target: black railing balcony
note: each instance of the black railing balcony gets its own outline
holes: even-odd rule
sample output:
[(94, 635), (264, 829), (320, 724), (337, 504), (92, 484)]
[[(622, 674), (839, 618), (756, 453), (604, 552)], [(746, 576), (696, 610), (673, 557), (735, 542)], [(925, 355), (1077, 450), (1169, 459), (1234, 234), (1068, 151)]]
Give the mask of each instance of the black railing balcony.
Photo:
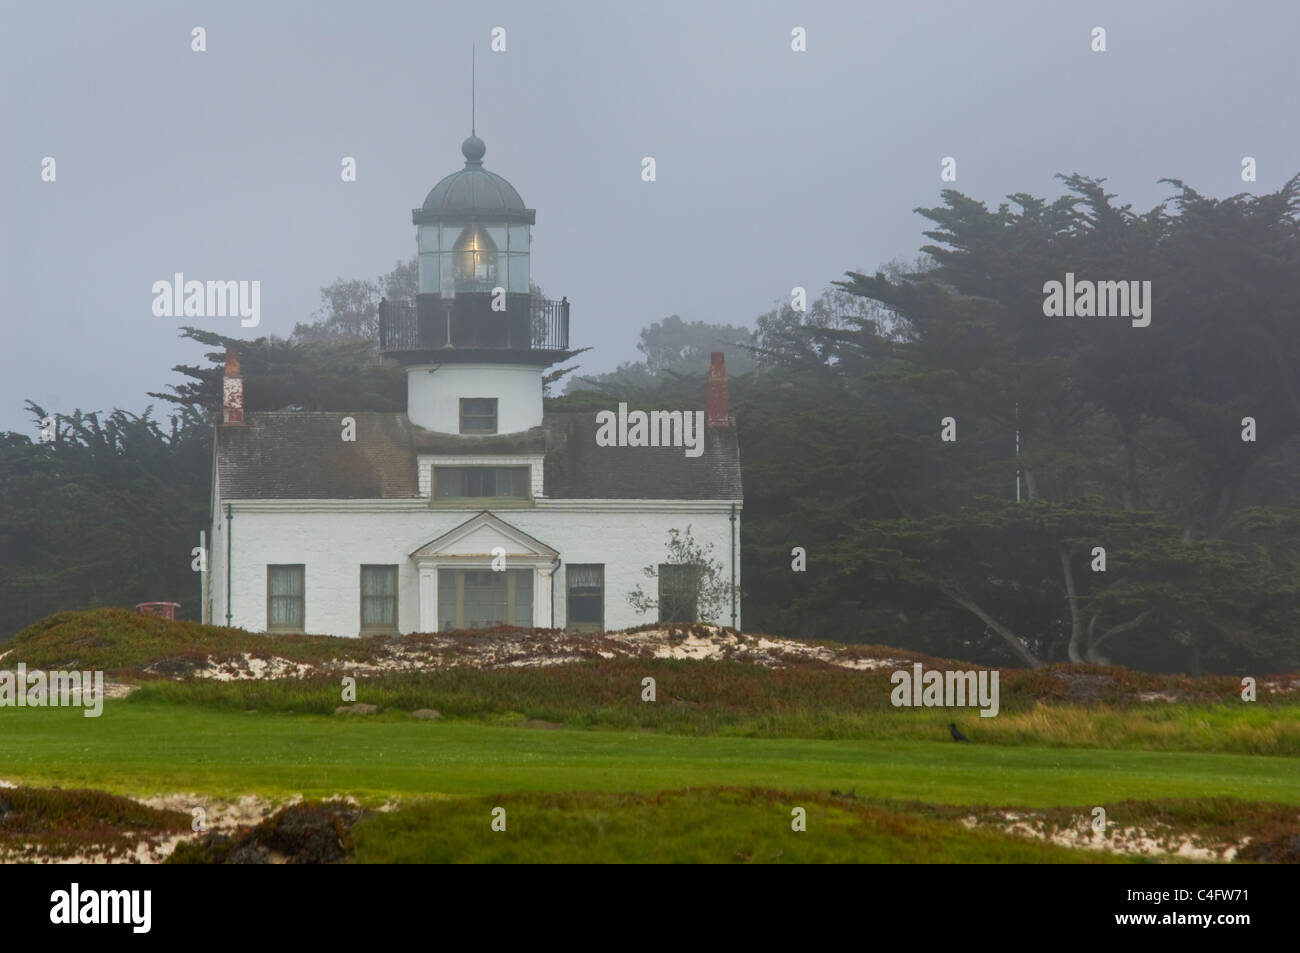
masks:
[(432, 294), (420, 294), (416, 300), (383, 300), (379, 312), (380, 351), (384, 353), (462, 349), (493, 349), (563, 351), (568, 350), (569, 302), (565, 299), (554, 301), (523, 293), (506, 294), (505, 310), (492, 310), (494, 294), (466, 292), (449, 299)]

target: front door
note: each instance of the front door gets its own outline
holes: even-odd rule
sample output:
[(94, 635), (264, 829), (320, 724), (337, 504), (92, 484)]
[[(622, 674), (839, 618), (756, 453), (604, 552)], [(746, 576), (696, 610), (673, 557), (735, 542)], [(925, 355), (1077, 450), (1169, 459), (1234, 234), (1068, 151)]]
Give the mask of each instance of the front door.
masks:
[(438, 619), (440, 631), (508, 625), (526, 627), (533, 627), (533, 569), (498, 571), (488, 569), (438, 569)]

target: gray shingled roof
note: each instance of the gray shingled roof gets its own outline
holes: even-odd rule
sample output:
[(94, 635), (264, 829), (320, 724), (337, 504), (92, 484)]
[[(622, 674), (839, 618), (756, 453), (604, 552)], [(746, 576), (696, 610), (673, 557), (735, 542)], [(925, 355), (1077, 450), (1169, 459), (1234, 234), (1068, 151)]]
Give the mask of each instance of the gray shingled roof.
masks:
[[(351, 499), (406, 498), (419, 496), (411, 425), (404, 413), (267, 412), (246, 414), (245, 427), (217, 427), (216, 442), (219, 489), (223, 499)], [(355, 419), (355, 442), (345, 442), (342, 438), (344, 417)]]
[(445, 434), (410, 425), (416, 452), (424, 454), (534, 454), (547, 452), (547, 437), (543, 426), (513, 434), (477, 435)]
[(735, 427), (705, 428), (704, 453), (698, 458), (687, 458), (680, 447), (601, 447), (596, 444), (597, 425), (594, 413), (546, 413), (544, 421), (549, 447), (545, 462), (545, 484), (547, 496), (562, 499), (741, 499), (742, 489), (738, 444)]
[[(403, 413), (276, 412), (246, 414), (246, 427), (217, 427), (216, 448), (219, 483), (222, 499), (390, 499), (418, 497), (417, 454), (468, 454), (545, 453), (544, 480), (547, 497), (559, 499), (741, 499), (742, 493), (738, 445), (734, 426), (705, 429), (705, 452), (698, 458), (687, 458), (681, 448), (627, 448), (597, 447), (595, 413), (546, 413), (543, 426), (517, 434), (470, 436), (439, 434), (412, 425)], [(356, 420), (355, 442), (342, 441), (342, 418), (350, 416)]]

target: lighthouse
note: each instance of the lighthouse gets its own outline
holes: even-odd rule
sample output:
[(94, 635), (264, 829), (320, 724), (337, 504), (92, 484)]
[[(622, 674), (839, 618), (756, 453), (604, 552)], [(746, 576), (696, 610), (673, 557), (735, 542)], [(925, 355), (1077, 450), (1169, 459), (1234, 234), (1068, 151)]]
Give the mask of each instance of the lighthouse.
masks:
[[(736, 426), (730, 415), (723, 353), (715, 353), (697, 399), (678, 406), (596, 411), (543, 406), (546, 369), (579, 353), (569, 347), (569, 302), (542, 299), (531, 279), (530, 256), (536, 213), (505, 178), (484, 168), (485, 144), (472, 129), (461, 146), (464, 166), (439, 180), (412, 214), (418, 253), (418, 290), (413, 300), (383, 300), (379, 312), (379, 350), (403, 367), (407, 380), (407, 412), (358, 407), (345, 412), (245, 407), (242, 373), (232, 353), (223, 383), (226, 409), (214, 433), (210, 570), (205, 576), (204, 618), (255, 631), (355, 636), (442, 632), (503, 626), (600, 632), (656, 621), (667, 624), (712, 619), (740, 625), (740, 524), (743, 496)], [(669, 541), (684, 535), (718, 559), (685, 566), (670, 560)], [(609, 440), (600, 423), (613, 414), (628, 439)], [(656, 578), (649, 607), (639, 595), (649, 566)]]

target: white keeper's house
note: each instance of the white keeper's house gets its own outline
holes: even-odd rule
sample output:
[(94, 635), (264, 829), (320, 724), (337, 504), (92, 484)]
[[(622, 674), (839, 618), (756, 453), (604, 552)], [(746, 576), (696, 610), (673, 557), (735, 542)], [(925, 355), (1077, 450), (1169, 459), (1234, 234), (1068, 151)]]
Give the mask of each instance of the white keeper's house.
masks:
[[(666, 565), (669, 530), (687, 531), (720, 562), (732, 597), (718, 622), (739, 626), (741, 470), (721, 353), (714, 354), (700, 408), (643, 408), (660, 411), (639, 439), (620, 424), (614, 446), (595, 412), (544, 412), (543, 373), (569, 356), (569, 301), (544, 301), (530, 293), (530, 244), (535, 215), (509, 181), (483, 168), (484, 143), (474, 135), (463, 142), (464, 168), (440, 180), (413, 214), (419, 253), (419, 293), (415, 301), (384, 301), (380, 310), (380, 353), (406, 368), (407, 413), (244, 412), (240, 372), (234, 354), (227, 361), (224, 410), (215, 432), (210, 556), (204, 578), (204, 621), (259, 631), (355, 635), (444, 631), (504, 624), (584, 630), (618, 629), (654, 621), (694, 621), (692, 567)], [(636, 613), (626, 597), (638, 585), (662, 602), (659, 612)], [(703, 433), (684, 431), (691, 449), (664, 445), (695, 420)], [(641, 572), (648, 564), (659, 567), (657, 580)]]

